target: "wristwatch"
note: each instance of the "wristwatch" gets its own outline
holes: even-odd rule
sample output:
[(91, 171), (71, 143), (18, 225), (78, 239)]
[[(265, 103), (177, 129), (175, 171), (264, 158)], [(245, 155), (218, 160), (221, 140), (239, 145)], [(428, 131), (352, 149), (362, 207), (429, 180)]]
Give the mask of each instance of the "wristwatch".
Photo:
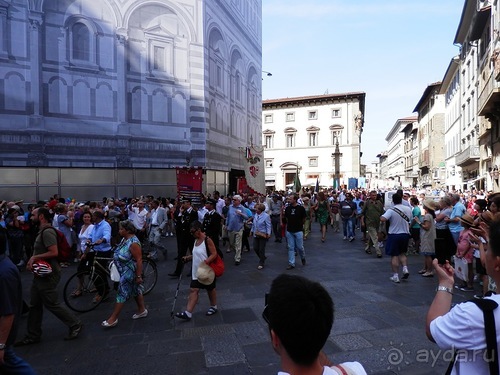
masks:
[(6, 344), (2, 343), (0, 343), (0, 350), (4, 350), (6, 348)]
[(451, 294), (453, 294), (453, 292), (452, 288), (450, 288), (445, 286), (439, 285), (436, 289), (436, 291), (443, 291), (447, 292)]

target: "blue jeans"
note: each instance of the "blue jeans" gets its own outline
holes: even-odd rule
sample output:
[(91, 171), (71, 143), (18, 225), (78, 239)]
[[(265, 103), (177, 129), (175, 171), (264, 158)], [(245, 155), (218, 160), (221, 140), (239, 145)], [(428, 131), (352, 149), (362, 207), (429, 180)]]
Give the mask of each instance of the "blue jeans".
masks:
[(288, 246), (288, 264), (295, 267), (295, 250), (297, 250), (302, 260), (305, 258), (305, 252), (303, 244), (303, 232), (301, 231), (292, 233), (287, 231), (286, 235)]
[(348, 217), (350, 218), (342, 218), (343, 226), (343, 231), (344, 237), (354, 237), (354, 224), (353, 220), (355, 220), (355, 218)]
[(36, 374), (32, 367), (25, 361), (16, 355), (10, 346), (4, 349), (4, 364), (0, 366), (0, 373), (5, 374), (3, 373), (14, 375), (34, 375)]

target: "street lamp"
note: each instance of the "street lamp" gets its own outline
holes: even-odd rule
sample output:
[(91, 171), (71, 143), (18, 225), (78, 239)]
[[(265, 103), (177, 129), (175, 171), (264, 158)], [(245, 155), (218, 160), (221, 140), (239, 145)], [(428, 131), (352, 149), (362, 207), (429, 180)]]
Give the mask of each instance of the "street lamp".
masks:
[(331, 154), (334, 159), (334, 167), (335, 171), (334, 184), (334, 189), (339, 189), (340, 187), (340, 160), (342, 156), (342, 154), (339, 149), (338, 135), (336, 137), (335, 152)]
[(268, 77), (272, 76), (272, 73), (271, 73), (267, 71), (262, 71), (264, 74), (265, 72)]

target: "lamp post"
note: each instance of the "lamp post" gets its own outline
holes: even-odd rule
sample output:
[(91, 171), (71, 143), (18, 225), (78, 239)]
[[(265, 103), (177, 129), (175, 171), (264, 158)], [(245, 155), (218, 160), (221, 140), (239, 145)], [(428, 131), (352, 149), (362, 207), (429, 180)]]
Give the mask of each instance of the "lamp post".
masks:
[(331, 154), (334, 159), (334, 168), (335, 172), (334, 183), (334, 189), (339, 189), (340, 187), (340, 158), (342, 157), (342, 153), (340, 152), (339, 147), (338, 137), (336, 137), (335, 151)]

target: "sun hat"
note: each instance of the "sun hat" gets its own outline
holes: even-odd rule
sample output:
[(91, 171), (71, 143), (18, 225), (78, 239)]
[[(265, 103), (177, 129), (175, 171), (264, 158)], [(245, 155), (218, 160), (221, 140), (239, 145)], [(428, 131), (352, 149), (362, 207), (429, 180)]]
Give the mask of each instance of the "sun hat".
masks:
[(470, 214), (466, 213), (464, 213), (462, 217), (459, 218), (459, 220), (463, 223), (464, 223), (470, 226), (474, 226), (474, 219)]
[(204, 285), (209, 285), (213, 283), (215, 278), (215, 274), (212, 268), (203, 261), (204, 262), (201, 262), (198, 268), (196, 275), (198, 282)]
[(434, 211), (436, 211), (438, 208), (438, 204), (433, 199), (429, 198), (428, 198), (424, 200), (422, 205)]

